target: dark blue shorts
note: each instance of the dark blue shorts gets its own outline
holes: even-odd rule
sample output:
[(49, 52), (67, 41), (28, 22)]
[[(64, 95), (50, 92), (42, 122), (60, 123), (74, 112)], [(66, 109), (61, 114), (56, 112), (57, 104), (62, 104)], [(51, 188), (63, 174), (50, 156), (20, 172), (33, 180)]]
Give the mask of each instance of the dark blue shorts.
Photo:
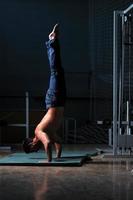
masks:
[(51, 107), (64, 107), (65, 105), (66, 98), (66, 94), (64, 92), (64, 94), (60, 92), (49, 89), (48, 88), (45, 99), (46, 109), (50, 108)]

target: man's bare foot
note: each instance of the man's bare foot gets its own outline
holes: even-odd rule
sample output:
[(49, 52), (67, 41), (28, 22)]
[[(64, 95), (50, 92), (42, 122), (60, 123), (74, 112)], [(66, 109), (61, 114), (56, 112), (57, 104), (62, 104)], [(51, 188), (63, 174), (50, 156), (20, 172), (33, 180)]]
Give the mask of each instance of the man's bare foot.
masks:
[(59, 33), (59, 24), (56, 24), (53, 29), (51, 33), (49, 35), (49, 40), (52, 40), (58, 37)]

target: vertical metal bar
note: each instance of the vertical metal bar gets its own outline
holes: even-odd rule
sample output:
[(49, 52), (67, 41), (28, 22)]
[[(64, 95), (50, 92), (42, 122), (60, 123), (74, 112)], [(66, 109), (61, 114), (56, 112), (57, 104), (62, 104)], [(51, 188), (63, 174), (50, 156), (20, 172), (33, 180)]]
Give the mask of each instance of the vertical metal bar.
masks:
[(117, 155), (117, 142), (118, 138), (117, 131), (117, 109), (118, 105), (116, 104), (118, 104), (117, 95), (118, 97), (117, 92), (118, 92), (117, 89), (117, 84), (118, 80), (117, 82), (118, 64), (118, 52), (117, 35), (118, 21), (117, 17), (118, 15), (117, 11), (114, 11), (113, 16), (113, 155)]
[(27, 92), (25, 93), (26, 97), (26, 138), (30, 137), (29, 136), (29, 93)]
[[(122, 52), (121, 55), (119, 55), (121, 58), (120, 60), (119, 58), (119, 68), (118, 72), (119, 76), (117, 76), (119, 80), (118, 83), (119, 84), (118, 87), (118, 140), (119, 140), (119, 136), (121, 131), (121, 126), (122, 122), (121, 124), (122, 118), (122, 112), (123, 98), (123, 76), (122, 63)], [(120, 48), (122, 49), (122, 41), (121, 39), (121, 44)], [(118, 142), (119, 145), (119, 141)], [(122, 31), (121, 32), (122, 34)]]
[(131, 62), (132, 58), (131, 49), (132, 35), (131, 36), (132, 32), (132, 16), (133, 15), (129, 14), (128, 21), (128, 41), (129, 45), (128, 46), (128, 52), (129, 50), (128, 54), (129, 52), (128, 56), (129, 62), (128, 61), (129, 69), (129, 100), (128, 98), (129, 102), (129, 114), (128, 112), (129, 116), (129, 128), (131, 131), (130, 126), (131, 126), (130, 119), (130, 113), (131, 99), (131, 66), (132, 68)]
[(124, 46), (125, 40), (125, 25), (124, 24), (125, 18), (124, 14), (121, 14), (122, 16), (121, 15), (122, 19), (122, 23), (121, 21), (122, 25), (121, 28), (122, 36), (121, 45), (122, 43), (121, 48), (122, 46), (122, 51), (121, 55), (122, 57), (121, 61), (122, 75), (122, 89), (121, 87), (122, 93), (121, 91), (122, 94), (121, 99), (122, 97), (121, 101), (122, 107), (122, 113), (123, 111), (124, 96), (124, 77), (125, 63), (125, 44)]
[[(119, 13), (119, 15), (121, 18), (120, 22), (121, 27), (120, 32), (121, 30), (121, 39), (120, 44), (121, 52), (119, 56), (121, 57), (120, 62), (118, 65), (120, 69), (119, 71), (120, 77), (119, 75), (120, 80), (118, 81), (120, 81), (119, 90), (119, 99), (118, 104), (119, 108), (118, 115), (118, 141), (117, 139), (118, 143), (118, 146), (121, 150), (123, 142), (122, 138), (124, 138), (120, 135), (122, 135), (122, 129), (121, 125), (122, 127), (123, 115), (123, 106), (124, 98), (123, 100), (124, 95), (123, 97), (124, 91), (124, 67), (125, 63), (124, 54), (125, 53), (124, 46), (125, 33), (124, 20), (124, 15), (121, 11), (121, 13)], [(125, 118), (124, 120), (126, 120)], [(122, 151), (121, 152), (122, 154)]]
[(123, 119), (122, 120), (123, 106), (123, 100), (124, 84), (124, 45), (123, 47), (124, 41), (124, 37), (125, 33), (124, 28), (124, 15), (121, 15), (121, 44), (120, 46), (121, 50), (121, 54), (119, 56), (121, 57), (119, 67), (120, 68), (119, 73), (119, 94), (118, 109), (118, 136), (120, 133), (121, 126), (121, 122)]
[(112, 129), (110, 127), (108, 130), (108, 145), (111, 146), (112, 146)]
[(126, 123), (126, 127), (127, 131), (126, 129), (126, 134), (129, 135), (129, 101), (127, 101), (127, 110)]

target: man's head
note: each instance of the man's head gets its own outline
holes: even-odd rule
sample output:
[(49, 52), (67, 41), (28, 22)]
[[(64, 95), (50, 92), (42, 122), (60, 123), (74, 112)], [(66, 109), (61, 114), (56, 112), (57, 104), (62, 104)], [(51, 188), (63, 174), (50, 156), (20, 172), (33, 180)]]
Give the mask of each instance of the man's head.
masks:
[(22, 146), (23, 144), (23, 149), (25, 153), (37, 152), (41, 147), (41, 143), (39, 142), (38, 142), (35, 144), (33, 144), (33, 139), (31, 138), (27, 138), (23, 141)]

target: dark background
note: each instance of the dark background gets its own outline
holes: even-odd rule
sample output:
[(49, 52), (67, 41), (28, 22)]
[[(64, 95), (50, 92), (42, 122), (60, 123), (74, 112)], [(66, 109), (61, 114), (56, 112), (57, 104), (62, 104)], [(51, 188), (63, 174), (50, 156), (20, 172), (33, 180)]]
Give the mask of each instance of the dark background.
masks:
[[(65, 114), (66, 117), (71, 117), (75, 118), (80, 126), (87, 121), (94, 121), (108, 119), (112, 120), (112, 66), (113, 24), (113, 10), (122, 10), (129, 6), (132, 2), (131, 0), (74, 0), (70, 1), (66, 0), (0, 0), (0, 96), (7, 95), (24, 96), (27, 90), (31, 96), (41, 96), (42, 98), (31, 98), (31, 109), (40, 108), (45, 110), (44, 99), (45, 93), (48, 86), (49, 70), (45, 45), (45, 41), (48, 39), (48, 35), (55, 23), (60, 23), (61, 56), (66, 78), (68, 94), (67, 104)], [(21, 108), (24, 109), (24, 101), (16, 98), (2, 97), (0, 99), (0, 109), (3, 111), (8, 109), (14, 111)], [(41, 119), (36, 115), (36, 120), (33, 119), (34, 122)], [(1, 114), (2, 118), (3, 118), (3, 112)], [(10, 120), (13, 121), (13, 116)], [(17, 113), (17, 120), (19, 115)]]
[(60, 23), (60, 34), (62, 50), (62, 61), (66, 72), (89, 72), (90, 68), (88, 65), (88, 2), (80, 3), (80, 1), (60, 1), (48, 0), (43, 1), (39, 0), (38, 1), (32, 0), (9, 0), (0, 1), (0, 46), (1, 54), (0, 52), (1, 71), (0, 75), (1, 80), (0, 89), (7, 92), (20, 91), (42, 92), (46, 89), (48, 80), (48, 74), (49, 70), (48, 65), (45, 45), (45, 41), (48, 40), (48, 35), (52, 29), (55, 23)]

